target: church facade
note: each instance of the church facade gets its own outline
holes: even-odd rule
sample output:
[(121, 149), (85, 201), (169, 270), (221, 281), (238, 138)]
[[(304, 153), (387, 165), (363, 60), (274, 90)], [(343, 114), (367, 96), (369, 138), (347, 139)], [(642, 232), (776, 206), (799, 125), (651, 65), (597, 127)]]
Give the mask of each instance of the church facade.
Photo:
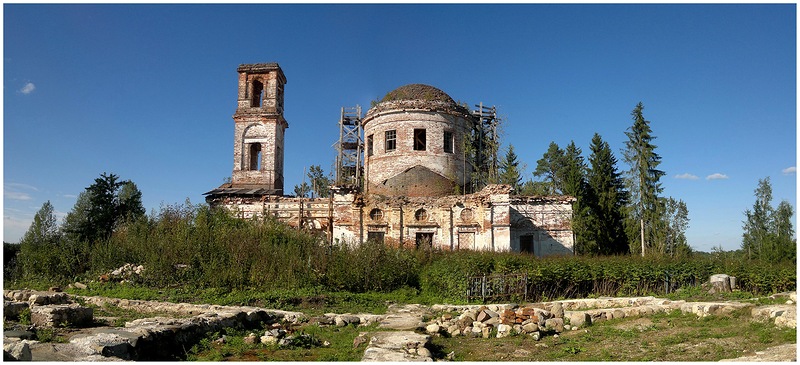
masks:
[(303, 198), (284, 196), (283, 173), (284, 134), (289, 125), (283, 116), (283, 92), (286, 79), (277, 63), (241, 64), (238, 69), (238, 101), (234, 119), (233, 168), (231, 181), (206, 193), (206, 201), (212, 206), (223, 206), (243, 218), (270, 215), (292, 226), (323, 231), (332, 244), (359, 244), (367, 240), (412, 247), (429, 246), (445, 250), (477, 250), (527, 252), (540, 256), (573, 254), (574, 238), (571, 227), (573, 197), (564, 196), (516, 196), (509, 185), (488, 185), (471, 194), (456, 194), (473, 186), (473, 168), (466, 159), (464, 137), (475, 122), (470, 112), (441, 90), (428, 85), (410, 84), (391, 91), (378, 103), (372, 106), (360, 122), (363, 132), (363, 188), (348, 186), (332, 186), (329, 198)]

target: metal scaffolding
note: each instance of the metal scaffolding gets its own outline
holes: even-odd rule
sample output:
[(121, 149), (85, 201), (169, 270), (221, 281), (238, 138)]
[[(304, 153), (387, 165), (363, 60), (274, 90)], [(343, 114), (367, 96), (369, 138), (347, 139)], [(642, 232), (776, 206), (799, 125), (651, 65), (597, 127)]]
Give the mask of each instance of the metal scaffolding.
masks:
[(497, 130), (501, 119), (497, 116), (497, 110), (496, 106), (488, 107), (481, 103), (474, 106), (478, 109), (471, 111), (474, 121), (473, 126), (472, 147), (474, 152), (473, 161), (474, 170), (473, 187), (473, 192), (477, 192), (488, 184), (497, 182), (498, 178), (498, 151), (500, 143)]
[(361, 107), (357, 105), (354, 107), (342, 107), (340, 121), (339, 120), (340, 134), (339, 141), (334, 145), (337, 151), (336, 166), (336, 176), (335, 185), (343, 187), (360, 187), (362, 178), (364, 145), (363, 140), (363, 129), (361, 123)]

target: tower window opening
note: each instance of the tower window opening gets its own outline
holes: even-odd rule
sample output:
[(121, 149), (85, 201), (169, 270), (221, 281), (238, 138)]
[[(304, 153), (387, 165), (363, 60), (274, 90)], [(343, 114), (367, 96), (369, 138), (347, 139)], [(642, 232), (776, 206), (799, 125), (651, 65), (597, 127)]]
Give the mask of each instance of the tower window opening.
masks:
[(263, 85), (259, 80), (254, 80), (252, 84), (251, 107), (261, 107), (262, 96), (264, 89)]
[(368, 135), (370, 136), (367, 136), (366, 142), (367, 148), (366, 146), (367, 152), (367, 156), (372, 156), (373, 154), (373, 135)]
[(444, 131), (443, 138), (443, 149), (445, 153), (453, 153), (454, 149), (454, 144), (453, 133), (450, 131)]
[(426, 130), (424, 129), (414, 129), (414, 150), (419, 151), (425, 151), (426, 149)]
[(387, 152), (394, 151), (396, 148), (396, 130), (390, 130), (385, 132), (385, 151)]
[(260, 143), (251, 143), (250, 146), (249, 156), (250, 158), (250, 162), (249, 169), (255, 171), (261, 171), (261, 166), (262, 152)]

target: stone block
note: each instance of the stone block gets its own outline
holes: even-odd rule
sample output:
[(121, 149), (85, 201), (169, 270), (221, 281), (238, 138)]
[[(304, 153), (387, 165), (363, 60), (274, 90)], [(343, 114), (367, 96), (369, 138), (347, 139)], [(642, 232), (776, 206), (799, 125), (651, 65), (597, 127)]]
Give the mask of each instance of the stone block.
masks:
[(31, 307), (31, 322), (35, 325), (41, 327), (58, 327), (62, 326), (79, 327), (85, 325), (91, 324), (93, 317), (93, 308), (83, 307), (77, 304), (60, 304), (58, 305), (53, 305), (35, 306)]
[(583, 327), (591, 324), (591, 316), (587, 312), (583, 311), (565, 311), (565, 318), (568, 319), (570, 324), (574, 327)]
[(545, 327), (549, 329), (551, 329), (558, 333), (563, 332), (564, 328), (564, 326), (563, 328), (564, 323), (562, 318), (551, 318), (546, 320)]
[(4, 301), (4, 318), (18, 318), (19, 316), (25, 309), (29, 308), (29, 303), (25, 302), (14, 302)]

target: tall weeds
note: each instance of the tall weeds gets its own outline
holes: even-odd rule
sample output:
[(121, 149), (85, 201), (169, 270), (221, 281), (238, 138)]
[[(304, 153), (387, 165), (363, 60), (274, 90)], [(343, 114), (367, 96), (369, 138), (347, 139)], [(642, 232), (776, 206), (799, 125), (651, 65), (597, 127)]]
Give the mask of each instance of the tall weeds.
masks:
[[(451, 301), (464, 301), (468, 277), (499, 274), (528, 274), (528, 300), (598, 296), (641, 295), (658, 294), (704, 283), (711, 274), (724, 273), (737, 277), (739, 287), (754, 294), (765, 294), (796, 289), (795, 267), (792, 263), (773, 264), (722, 257), (696, 257), (680, 260), (635, 257), (631, 256), (537, 258), (527, 254), (456, 251), (418, 250), (369, 242), (362, 244), (346, 243), (330, 246), (322, 235), (290, 228), (270, 217), (243, 220), (232, 217), (227, 211), (187, 203), (162, 207), (158, 212), (120, 226), (109, 239), (91, 244), (72, 245), (64, 244), (21, 247), (19, 256), (21, 262), (41, 262), (37, 269), (15, 274), (22, 281), (48, 280), (64, 284), (73, 280), (92, 280), (127, 263), (145, 266), (143, 275), (134, 279), (142, 285), (153, 287), (248, 289), (263, 291), (293, 289), (354, 292), (388, 292), (407, 287), (428, 297)], [(66, 251), (52, 247), (74, 247)]]

